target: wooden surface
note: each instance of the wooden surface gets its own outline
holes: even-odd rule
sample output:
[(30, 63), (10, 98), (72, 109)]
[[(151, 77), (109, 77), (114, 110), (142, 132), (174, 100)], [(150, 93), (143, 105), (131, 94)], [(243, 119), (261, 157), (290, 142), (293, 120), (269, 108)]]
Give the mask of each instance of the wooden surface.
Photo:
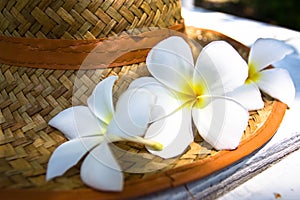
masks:
[(256, 152), (243, 159), (232, 165), (226, 169), (216, 173), (204, 179), (185, 184), (176, 188), (167, 190), (144, 197), (140, 198), (141, 199), (150, 200), (159, 198), (162, 199), (199, 199), (204, 200), (215, 199), (225, 194), (230, 191), (239, 186), (243, 183), (267, 169), (276, 163), (280, 162), (284, 158), (288, 155), (295, 151), (299, 149), (300, 145), (300, 133), (297, 133), (291, 138), (285, 140), (279, 144), (275, 144), (261, 152), (259, 157), (252, 159), (253, 155), (258, 152)]

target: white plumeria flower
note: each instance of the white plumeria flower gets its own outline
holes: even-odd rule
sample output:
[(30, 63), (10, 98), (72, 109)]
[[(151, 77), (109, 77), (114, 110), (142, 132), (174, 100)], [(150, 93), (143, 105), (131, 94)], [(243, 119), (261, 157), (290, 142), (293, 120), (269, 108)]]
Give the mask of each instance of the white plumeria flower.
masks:
[(48, 180), (61, 175), (74, 165), (88, 153), (82, 164), (80, 174), (84, 183), (96, 189), (110, 191), (121, 191), (123, 187), (123, 176), (121, 169), (113, 155), (108, 145), (109, 142), (121, 140), (128, 140), (142, 143), (158, 150), (162, 148), (161, 144), (141, 138), (144, 134), (150, 119), (151, 109), (155, 99), (146, 91), (139, 90), (138, 92), (132, 90), (128, 90), (122, 94), (117, 103), (115, 112), (112, 99), (112, 88), (117, 77), (113, 76), (105, 79), (96, 86), (92, 94), (88, 99), (88, 106), (74, 106), (63, 111), (50, 120), (49, 124), (54, 127), (60, 130), (69, 140), (58, 147), (54, 152), (49, 160), (46, 178)]
[(236, 148), (247, 125), (249, 115), (247, 110), (232, 98), (225, 97), (224, 94), (233, 90), (243, 84), (247, 76), (247, 68), (243, 68), (244, 60), (240, 57), (237, 59), (230, 59), (238, 57), (237, 52), (227, 43), (223, 41), (213, 42), (203, 48), (196, 62), (195, 67), (191, 50), (189, 46), (182, 38), (174, 36), (160, 42), (149, 52), (146, 62), (149, 71), (154, 78), (150, 77), (141, 78), (133, 81), (129, 88), (141, 88), (149, 90), (158, 97), (157, 105), (162, 109), (161, 115), (166, 117), (156, 118), (155, 122), (151, 124), (144, 137), (163, 143), (164, 150), (151, 153), (167, 158), (175, 156), (183, 152), (188, 145), (193, 141), (194, 137), (192, 130), (192, 119), (202, 137), (216, 149), (232, 149)]
[[(249, 110), (255, 110), (263, 108), (264, 104), (262, 100), (260, 90), (272, 97), (279, 100), (284, 103), (290, 105), (294, 99), (295, 95), (295, 88), (292, 80), (287, 70), (278, 68), (267, 68), (272, 64), (283, 59), (287, 55), (293, 52), (292, 48), (281, 41), (274, 39), (264, 39), (260, 38), (251, 47), (248, 60), (248, 66), (245, 61), (244, 66), (248, 68), (248, 76), (246, 80), (244, 85), (238, 88), (234, 91), (227, 94), (236, 99), (241, 103)], [(237, 57), (233, 59), (241, 59)]]

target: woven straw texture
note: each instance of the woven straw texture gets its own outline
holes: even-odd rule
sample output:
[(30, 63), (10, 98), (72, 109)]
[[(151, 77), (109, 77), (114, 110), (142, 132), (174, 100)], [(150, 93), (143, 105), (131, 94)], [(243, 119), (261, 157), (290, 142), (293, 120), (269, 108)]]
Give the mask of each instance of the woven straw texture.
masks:
[[(0, 170), (0, 188), (36, 188), (44, 190), (71, 190), (85, 187), (79, 177), (80, 164), (68, 170), (66, 174), (51, 181), (45, 183), (45, 175), (48, 161), (52, 152), (66, 140), (60, 132), (48, 126), (47, 122), (59, 112), (74, 105), (85, 105), (88, 97), (97, 83), (110, 75), (117, 75), (119, 78), (114, 88), (114, 97), (118, 97), (127, 87), (132, 80), (142, 76), (149, 75), (145, 63), (138, 63), (133, 65), (106, 69), (88, 70), (54, 70), (23, 68), (17, 66), (1, 65), (0, 76)], [(147, 153), (143, 146), (135, 143), (120, 143), (115, 144), (118, 148), (112, 148), (122, 167), (127, 172), (143, 171), (146, 173), (125, 173), (126, 184), (130, 184), (130, 182), (142, 179), (158, 173), (204, 159), (218, 153), (200, 138), (196, 138), (197, 142), (192, 144), (182, 156), (165, 160)], [(248, 126), (243, 137), (245, 139), (251, 136), (265, 121), (271, 111), (273, 105), (272, 101), (265, 99), (265, 108), (251, 114)], [(188, 33), (191, 37), (197, 40), (201, 45), (205, 45), (211, 41), (228, 38), (203, 30), (198, 30)], [(246, 58), (249, 49), (241, 48), (240, 44), (230, 40), (229, 42)], [(142, 155), (135, 159), (130, 153)], [(119, 149), (127, 150), (125, 152)]]
[[(68, 172), (66, 176), (49, 183), (45, 183), (45, 174), (48, 160), (55, 148), (66, 140), (61, 133), (48, 126), (48, 121), (59, 112), (73, 105), (83, 105), (97, 83), (110, 75), (119, 75), (119, 81), (114, 89), (116, 98), (123, 91), (131, 80), (146, 74), (145, 69), (145, 64), (141, 63), (135, 65), (95, 70), (78, 71), (74, 70), (53, 70), (28, 68), (3, 64), (0, 64), (0, 188), (31, 188), (38, 187), (48, 189), (68, 189), (84, 187), (78, 175), (78, 168), (75, 167)], [(91, 39), (108, 37), (134, 28), (153, 27), (166, 28), (182, 22), (180, 0), (96, 0), (92, 1), (80, 0), (24, 0), (20, 1), (14, 0), (0, 0), (0, 35), (11, 37), (65, 39)]]
[[(48, 161), (53, 151), (67, 139), (60, 132), (48, 126), (48, 121), (61, 111), (75, 105), (85, 105), (94, 88), (100, 81), (109, 76), (114, 75), (119, 77), (114, 87), (114, 102), (127, 87), (131, 81), (139, 77), (149, 75), (145, 63), (144, 62), (131, 65), (104, 69), (82, 70), (57, 70), (16, 66), (4, 64), (0, 64), (0, 189), (14, 189), (63, 190), (70, 190), (86, 188), (80, 178), (80, 163), (69, 170), (62, 176), (48, 182), (44, 181)], [(0, 35), (12, 37), (60, 39), (70, 39), (77, 40), (102, 38), (118, 34), (135, 28), (150, 27), (167, 28), (177, 24), (182, 24), (180, 0), (96, 0), (92, 1), (80, 0), (21, 0), (0, 0)], [(199, 161), (203, 161), (219, 153), (199, 137), (190, 146), (183, 155), (176, 158), (164, 160), (148, 153), (142, 145), (129, 142), (120, 142), (112, 144), (111, 148), (125, 173), (125, 186), (158, 174)], [(188, 35), (199, 42), (203, 46), (212, 41), (221, 39), (229, 41), (246, 60), (248, 50), (240, 44), (222, 35), (209, 31), (197, 29), (187, 29)], [(273, 101), (266, 99), (264, 109), (251, 113), (248, 126), (243, 137), (244, 140), (255, 135), (256, 130), (262, 125), (268, 117), (273, 107)]]
[(40, 38), (75, 39), (92, 39), (110, 36), (117, 34), (123, 31), (135, 28), (150, 27), (155, 27), (166, 28), (182, 21), (181, 14), (180, 0), (97, 0), (93, 1), (81, 0), (56, 0), (52, 1), (46, 0), (0, 0), (0, 35)]

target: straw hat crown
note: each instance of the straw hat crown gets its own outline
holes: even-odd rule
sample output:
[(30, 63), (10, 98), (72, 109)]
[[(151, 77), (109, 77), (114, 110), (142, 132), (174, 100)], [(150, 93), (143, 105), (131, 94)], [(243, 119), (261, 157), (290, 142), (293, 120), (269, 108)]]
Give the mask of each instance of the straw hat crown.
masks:
[(96, 0), (92, 1), (80, 0), (57, 0), (53, 1), (37, 0), (25, 0), (23, 1), (12, 0), (8, 1), (1, 1), (0, 6), (0, 18), (1, 24), (0, 31), (0, 35), (24, 37), (45, 38), (76, 39), (92, 39), (110, 36), (128, 30), (135, 28), (148, 27), (157, 27), (166, 28), (181, 22), (181, 9), (179, 0)]
[[(61, 111), (74, 105), (81, 105), (85, 104), (95, 85), (108, 76), (113, 75), (118, 75), (119, 79), (114, 90), (116, 97), (124, 90), (132, 79), (147, 74), (144, 63), (132, 62), (128, 65), (116, 64), (113, 68), (97, 69), (78, 71), (78, 66), (87, 54), (85, 49), (90, 48), (109, 37), (134, 28), (150, 27), (167, 28), (182, 23), (180, 0), (94, 0), (90, 1), (84, 0), (55, 0), (51, 1), (45, 0), (5, 0), (0, 2), (0, 91), (0, 138), (1, 188), (25, 188), (40, 187), (49, 189), (53, 188), (70, 189), (84, 186), (79, 180), (78, 170), (73, 169), (72, 176), (47, 183), (45, 181), (45, 174), (49, 157), (56, 147), (66, 140), (60, 132), (48, 126), (49, 120)], [(79, 57), (75, 69), (71, 62)], [(70, 64), (64, 63), (64, 59), (69, 59)], [(64, 65), (59, 65), (60, 60)], [(77, 45), (79, 50), (73, 47)]]

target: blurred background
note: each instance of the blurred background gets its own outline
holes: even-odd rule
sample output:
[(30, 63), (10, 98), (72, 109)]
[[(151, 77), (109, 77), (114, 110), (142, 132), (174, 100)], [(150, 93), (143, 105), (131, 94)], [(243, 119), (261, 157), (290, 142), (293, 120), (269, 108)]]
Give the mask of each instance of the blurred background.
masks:
[(272, 24), (277, 25), (296, 30), (300, 30), (300, 0), (194, 0), (194, 6), (216, 11), (218, 11), (235, 15), (265, 22)]

